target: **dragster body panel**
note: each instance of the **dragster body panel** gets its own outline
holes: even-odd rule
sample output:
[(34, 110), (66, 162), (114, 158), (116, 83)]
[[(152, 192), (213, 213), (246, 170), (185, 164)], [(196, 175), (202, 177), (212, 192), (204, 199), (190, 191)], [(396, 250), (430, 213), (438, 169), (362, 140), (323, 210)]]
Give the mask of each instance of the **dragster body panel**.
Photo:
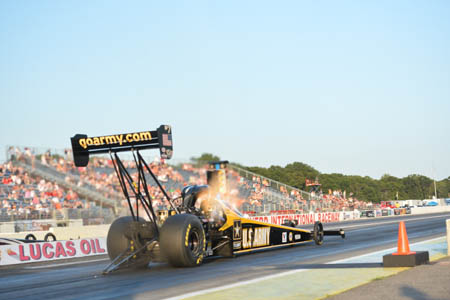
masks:
[(312, 241), (312, 237), (311, 232), (300, 228), (286, 226), (266, 223), (245, 218), (239, 216), (230, 210), (226, 210), (226, 214), (227, 218), (226, 222), (219, 230), (228, 232), (231, 231), (232, 241), (232, 248), (234, 253), (243, 253), (257, 250), (273, 248), (285, 246), (290, 246)]

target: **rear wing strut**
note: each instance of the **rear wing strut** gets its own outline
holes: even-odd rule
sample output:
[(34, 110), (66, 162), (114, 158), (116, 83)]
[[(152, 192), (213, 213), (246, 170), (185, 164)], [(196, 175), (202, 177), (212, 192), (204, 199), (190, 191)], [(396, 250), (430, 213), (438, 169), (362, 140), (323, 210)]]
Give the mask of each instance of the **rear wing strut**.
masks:
[[(112, 162), (121, 188), (124, 195), (127, 200), (131, 215), (136, 222), (139, 218), (139, 206), (141, 205), (147, 215), (149, 220), (153, 221), (156, 232), (158, 233), (158, 228), (156, 224), (156, 215), (152, 203), (152, 199), (149, 192), (145, 171), (149, 173), (160, 189), (176, 213), (179, 213), (172, 200), (163, 187), (156, 176), (140, 154), (140, 150), (149, 149), (160, 149), (161, 158), (171, 159), (173, 151), (172, 132), (170, 125), (161, 125), (157, 130), (95, 137), (88, 137), (87, 135), (77, 134), (71, 138), (74, 162), (77, 167), (84, 167), (88, 165), (90, 154), (100, 154), (109, 153)], [(135, 162), (137, 174), (137, 179), (132, 176), (120, 159), (116, 152), (131, 151)]]
[(77, 167), (85, 167), (89, 163), (89, 154), (94, 154), (113, 153), (126, 151), (150, 149), (160, 149), (160, 154), (163, 159), (171, 159), (173, 151), (172, 134), (171, 127), (168, 125), (161, 125), (157, 130), (101, 136), (95, 137), (89, 137), (84, 134), (76, 134), (71, 140), (74, 162)]

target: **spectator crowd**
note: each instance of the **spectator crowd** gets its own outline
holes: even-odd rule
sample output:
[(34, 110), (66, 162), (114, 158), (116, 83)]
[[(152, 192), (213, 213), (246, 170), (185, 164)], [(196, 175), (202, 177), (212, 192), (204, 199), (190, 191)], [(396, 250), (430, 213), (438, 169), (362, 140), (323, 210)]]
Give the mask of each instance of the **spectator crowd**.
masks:
[(62, 189), (58, 184), (39, 177), (32, 176), (21, 167), (15, 166), (11, 160), (8, 163), (0, 164), (0, 216), (4, 219), (9, 219), (10, 217), (17, 216), (24, 218), (43, 218), (43, 216), (50, 216), (51, 209), (74, 208), (81, 208), (88, 207), (88, 202), (80, 200), (77, 194), (72, 189), (66, 190)]
[[(0, 165), (0, 206), (1, 214), (5, 216), (28, 216), (48, 214), (53, 210), (59, 210), (65, 208), (88, 208), (94, 204), (80, 197), (73, 189), (60, 187), (56, 182), (47, 181), (37, 176), (32, 176), (22, 167), (14, 163), (17, 161), (24, 162), (33, 169), (37, 168), (53, 174), (63, 179), (70, 186), (87, 188), (100, 194), (109, 199), (116, 199), (120, 206), (124, 207), (128, 205), (122, 194), (121, 188), (114, 170), (114, 165), (110, 157), (91, 157), (88, 167), (77, 167), (73, 164), (71, 150), (65, 150), (63, 154), (52, 154), (50, 150), (36, 156), (30, 148), (20, 149), (12, 146), (8, 151), (9, 162)], [(229, 168), (227, 172), (227, 200), (244, 213), (253, 214), (299, 213), (325, 211), (336, 211), (368, 208), (371, 204), (352, 197), (346, 197), (345, 192), (337, 191), (329, 191), (327, 195), (320, 192), (308, 193), (251, 173), (241, 169)], [(206, 184), (206, 168), (200, 168), (188, 163), (182, 164), (176, 167), (166, 164), (164, 160), (156, 158), (150, 162), (149, 166), (172, 199), (180, 196), (182, 188), (187, 185), (198, 184)], [(155, 210), (168, 208), (164, 196), (158, 187), (149, 178), (148, 183), (149, 196), (152, 198)], [(135, 181), (137, 176), (134, 160), (123, 160), (124, 165)], [(132, 191), (128, 191), (131, 196)]]

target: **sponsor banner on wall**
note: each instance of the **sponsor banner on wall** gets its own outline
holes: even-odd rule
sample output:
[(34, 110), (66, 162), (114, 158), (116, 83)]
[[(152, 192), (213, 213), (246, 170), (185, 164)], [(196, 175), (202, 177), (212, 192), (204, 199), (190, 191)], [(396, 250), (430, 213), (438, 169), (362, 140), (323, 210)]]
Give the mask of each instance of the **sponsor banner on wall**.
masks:
[(302, 225), (313, 224), (317, 221), (324, 223), (335, 222), (346, 220), (359, 218), (359, 213), (349, 212), (328, 212), (324, 213), (297, 214), (274, 215), (266, 216), (255, 216), (249, 217), (249, 219), (272, 224), (282, 225), (285, 220), (290, 220), (297, 221), (298, 225)]
[(367, 216), (365, 217), (375, 217), (376, 216), (374, 211), (372, 210), (367, 210), (365, 215)]
[(106, 238), (102, 237), (103, 238), (90, 238), (75, 240), (46, 242), (26, 243), (0, 246), (0, 266), (7, 265), (37, 262), (49, 261), (61, 259), (84, 257), (105, 254), (107, 253), (106, 246)]

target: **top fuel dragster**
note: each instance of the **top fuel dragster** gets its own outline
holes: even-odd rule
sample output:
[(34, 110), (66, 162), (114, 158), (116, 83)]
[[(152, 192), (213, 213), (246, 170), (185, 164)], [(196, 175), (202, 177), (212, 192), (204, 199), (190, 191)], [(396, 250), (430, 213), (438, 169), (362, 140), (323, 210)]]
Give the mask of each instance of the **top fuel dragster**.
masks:
[[(171, 126), (162, 125), (157, 130), (96, 137), (78, 134), (71, 138), (75, 166), (87, 166), (90, 155), (109, 153), (124, 195), (127, 200), (131, 216), (117, 218), (110, 227), (107, 238), (107, 248), (111, 263), (104, 271), (105, 274), (124, 266), (147, 266), (150, 261), (167, 261), (172, 265), (178, 267), (191, 267), (201, 265), (205, 257), (212, 256), (232, 257), (238, 254), (265, 249), (296, 245), (313, 241), (318, 245), (322, 244), (324, 235), (337, 235), (345, 238), (344, 230), (332, 231), (324, 231), (323, 226), (320, 222), (316, 222), (312, 231), (297, 228), (293, 222), (287, 222), (283, 226), (256, 221), (246, 218), (237, 210), (225, 201), (226, 195), (224, 188), (226, 161), (212, 163), (207, 173), (208, 185), (186, 186), (178, 199), (171, 199), (139, 151), (146, 149), (159, 149), (162, 158), (171, 159), (173, 147)], [(151, 177), (165, 197), (170, 207), (166, 212), (156, 212), (149, 195), (147, 181)], [(131, 174), (119, 157), (117, 152), (132, 151), (137, 174)], [(140, 206), (145, 212), (145, 218), (139, 216)]]

